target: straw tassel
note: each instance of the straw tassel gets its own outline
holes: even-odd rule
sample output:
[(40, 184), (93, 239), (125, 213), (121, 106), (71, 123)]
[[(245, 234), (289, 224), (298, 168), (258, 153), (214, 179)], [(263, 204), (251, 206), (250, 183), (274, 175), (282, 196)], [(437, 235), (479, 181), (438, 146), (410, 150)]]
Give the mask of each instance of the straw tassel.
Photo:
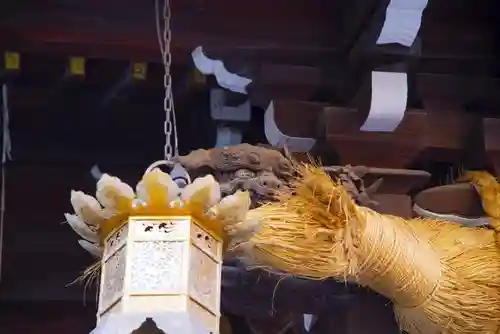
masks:
[(494, 176), (484, 171), (469, 171), (464, 173), (459, 179), (461, 181), (468, 181), (472, 183), (479, 194), (481, 198), (482, 206), (487, 215), (490, 217), (489, 224), (497, 233), (497, 240), (500, 245), (500, 184)]

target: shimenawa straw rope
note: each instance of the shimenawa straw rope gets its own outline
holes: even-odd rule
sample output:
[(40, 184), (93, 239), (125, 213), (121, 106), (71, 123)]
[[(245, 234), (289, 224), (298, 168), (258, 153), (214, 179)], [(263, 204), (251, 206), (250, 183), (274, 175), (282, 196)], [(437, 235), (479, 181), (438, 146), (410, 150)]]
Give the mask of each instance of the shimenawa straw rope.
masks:
[(443, 221), (417, 219), (405, 220), (399, 217), (379, 214), (369, 209), (357, 206), (351, 199), (345, 189), (336, 183), (318, 167), (304, 165), (298, 168), (299, 176), (291, 188), (278, 195), (279, 202), (262, 206), (249, 212), (249, 222), (261, 224), (248, 242), (240, 244), (255, 265), (262, 265), (272, 270), (278, 270), (308, 278), (321, 279), (329, 277), (354, 282), (367, 286), (393, 300), (396, 315), (402, 329), (412, 333), (434, 334), (441, 333), (496, 333), (500, 324), (500, 254), (493, 230), (474, 229)]

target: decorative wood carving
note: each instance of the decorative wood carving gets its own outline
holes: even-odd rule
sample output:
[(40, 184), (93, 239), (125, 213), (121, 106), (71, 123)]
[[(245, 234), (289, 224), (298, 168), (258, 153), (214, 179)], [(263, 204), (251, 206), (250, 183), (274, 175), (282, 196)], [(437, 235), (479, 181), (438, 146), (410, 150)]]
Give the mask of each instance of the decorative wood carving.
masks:
[(223, 172), (234, 171), (240, 169), (248, 169), (254, 171), (269, 171), (274, 173), (280, 177), (288, 177), (292, 175), (292, 164), (281, 153), (275, 150), (266, 149), (262, 147), (245, 144), (242, 144), (224, 148), (216, 148), (209, 150), (200, 149), (192, 152), (188, 155), (175, 158), (189, 171), (196, 171), (204, 168), (219, 172)]
[(363, 177), (369, 172), (369, 168), (362, 166), (350, 167), (352, 166), (346, 166), (344, 167), (329, 167), (328, 170), (332, 177), (345, 187), (353, 199), (359, 204), (367, 207), (374, 208), (378, 206), (378, 202), (372, 199), (374, 194), (380, 187), (382, 183), (382, 179), (377, 180), (367, 188), (365, 188)]

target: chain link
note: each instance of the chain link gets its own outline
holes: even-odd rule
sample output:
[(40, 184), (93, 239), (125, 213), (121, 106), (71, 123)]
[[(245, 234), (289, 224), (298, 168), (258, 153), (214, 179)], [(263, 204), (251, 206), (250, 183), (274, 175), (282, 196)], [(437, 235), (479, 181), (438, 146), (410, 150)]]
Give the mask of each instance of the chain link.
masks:
[[(178, 142), (175, 110), (172, 89), (171, 64), (171, 52), (170, 48), (171, 42), (171, 15), (170, 0), (163, 0), (162, 21), (163, 19), (163, 30), (161, 30), (159, 7), (159, 0), (155, 0), (156, 10), (156, 16), (157, 30), (160, 48), (162, 55), (162, 59), (164, 67), (164, 91), (165, 93), (163, 106), (165, 114), (164, 129), (165, 138), (164, 155), (165, 160), (171, 160), (174, 155), (178, 156)], [(172, 135), (173, 137), (173, 144), (172, 141)]]

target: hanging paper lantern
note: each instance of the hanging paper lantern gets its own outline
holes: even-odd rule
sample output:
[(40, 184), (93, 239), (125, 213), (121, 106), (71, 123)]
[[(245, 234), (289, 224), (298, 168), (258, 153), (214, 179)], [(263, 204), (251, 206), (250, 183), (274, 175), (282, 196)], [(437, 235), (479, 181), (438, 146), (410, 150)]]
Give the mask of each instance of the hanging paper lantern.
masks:
[(71, 201), (75, 211), (74, 215), (66, 214), (67, 222), (83, 239), (79, 241), (83, 248), (100, 258), (99, 263), (90, 268), (85, 275), (92, 276), (100, 269), (100, 282), (97, 327), (92, 333), (130, 333), (139, 327), (148, 318), (152, 319), (160, 329), (167, 333), (219, 333), (221, 272), (224, 235), (223, 224), (231, 224), (243, 220), (250, 206), (250, 196), (241, 192), (221, 200), (219, 185), (211, 175), (199, 178), (181, 190), (172, 180), (170, 176), (157, 168), (149, 168), (135, 190), (115, 177), (104, 174), (98, 182), (96, 199), (80, 192), (72, 192)]

